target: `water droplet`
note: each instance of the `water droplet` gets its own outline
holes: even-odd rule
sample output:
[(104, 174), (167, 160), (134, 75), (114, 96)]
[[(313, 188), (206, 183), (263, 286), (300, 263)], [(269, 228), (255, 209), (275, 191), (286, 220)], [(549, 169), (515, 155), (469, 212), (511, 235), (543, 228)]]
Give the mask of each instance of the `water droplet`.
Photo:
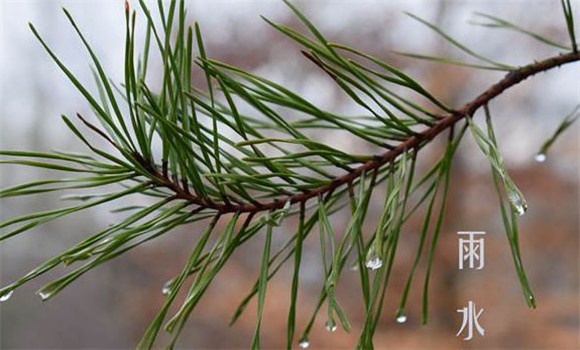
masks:
[(334, 320), (328, 320), (325, 325), (325, 329), (330, 332), (335, 332), (337, 330), (337, 326)]
[(47, 300), (51, 295), (50, 293), (46, 292), (38, 292), (37, 294), (40, 298), (43, 301)]
[(381, 259), (377, 256), (370, 258), (366, 261), (366, 267), (372, 270), (374, 270), (379, 269), (382, 265), (383, 263)]
[(537, 154), (536, 154), (534, 158), (537, 162), (541, 163), (545, 161), (546, 161), (547, 157), (545, 153), (539, 153)]
[(396, 317), (397, 324), (398, 323), (405, 323), (407, 320), (407, 316), (405, 315), (400, 315)]
[(310, 345), (310, 343), (307, 338), (304, 338), (300, 340), (298, 344), (300, 348), (302, 348), (304, 349), (309, 347)]
[(67, 285), (67, 281), (60, 279), (62, 280), (57, 280), (47, 285), (46, 285), (36, 292), (37, 296), (39, 296), (41, 300), (41, 301), (45, 301), (53, 297), (57, 294)]
[(508, 191), (508, 198), (510, 202), (510, 204), (513, 210), (520, 216), (521, 216), (527, 211), (528, 207), (527, 203), (523, 197), (519, 192), (520, 191), (510, 190), (512, 191)]
[(0, 302), (4, 302), (8, 300), (9, 300), (13, 293), (13, 290), (10, 290), (4, 293), (0, 296)]
[(519, 216), (522, 216), (525, 212), (527, 209), (527, 205), (521, 201), (520, 200), (516, 200), (513, 204), (515, 209)]
[(173, 285), (174, 280), (172, 278), (171, 280), (167, 281), (162, 288), (162, 294), (164, 295), (168, 295), (171, 291), (171, 289)]
[(376, 270), (380, 268), (383, 264), (380, 252), (382, 251), (381, 246), (380, 237), (377, 236), (371, 245), (366, 255), (366, 259), (365, 266), (372, 270)]

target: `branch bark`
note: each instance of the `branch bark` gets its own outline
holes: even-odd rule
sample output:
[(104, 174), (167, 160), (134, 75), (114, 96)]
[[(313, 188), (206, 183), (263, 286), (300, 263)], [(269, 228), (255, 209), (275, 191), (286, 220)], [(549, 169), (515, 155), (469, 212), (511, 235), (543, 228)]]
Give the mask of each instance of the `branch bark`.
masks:
[(556, 68), (568, 63), (580, 61), (580, 52), (571, 52), (550, 58), (524, 66), (516, 70), (509, 72), (506, 76), (459, 109), (451, 113), (439, 115), (440, 119), (432, 126), (418, 134), (409, 137), (394, 148), (365, 163), (346, 175), (336, 178), (329, 184), (304, 193), (299, 193), (283, 198), (276, 198), (268, 202), (260, 202), (241, 204), (232, 204), (208, 202), (204, 199), (190, 193), (165, 175), (150, 167), (152, 174), (157, 180), (159, 186), (167, 187), (175, 193), (175, 198), (189, 201), (202, 207), (216, 210), (221, 213), (241, 212), (254, 213), (269, 210), (282, 208), (288, 199), (292, 203), (302, 203), (314, 197), (334, 191), (338, 187), (354, 181), (364, 172), (374, 170), (394, 159), (406, 150), (418, 147), (426, 143), (462, 119), (473, 114), (481, 107), (511, 87), (536, 74)]

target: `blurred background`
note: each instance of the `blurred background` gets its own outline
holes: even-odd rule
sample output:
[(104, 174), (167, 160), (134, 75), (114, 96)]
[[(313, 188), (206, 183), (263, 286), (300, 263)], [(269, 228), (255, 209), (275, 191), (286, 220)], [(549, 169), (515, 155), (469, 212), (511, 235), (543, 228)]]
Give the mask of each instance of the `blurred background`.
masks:
[[(424, 270), (421, 264), (408, 302), (408, 322), (397, 325), (394, 313), (418, 243), (421, 214), (403, 229), (381, 323), (375, 337), (376, 348), (396, 349), (580, 349), (579, 292), (579, 124), (574, 125), (552, 148), (545, 163), (534, 162), (534, 154), (563, 118), (580, 102), (580, 65), (572, 64), (531, 78), (493, 101), (491, 107), (501, 149), (512, 176), (528, 200), (530, 209), (520, 220), (521, 252), (538, 305), (536, 310), (526, 308), (498, 211), (487, 161), (467, 136), (454, 160), (450, 195), (431, 280), (429, 325), (420, 326), (421, 293)], [(296, 3), (331, 41), (350, 45), (403, 69), (449, 105), (459, 107), (505, 74), (447, 66), (397, 56), (393, 51), (410, 51), (464, 59), (464, 55), (425, 27), (404, 14), (406, 10), (435, 23), (482, 54), (517, 66), (558, 54), (554, 49), (517, 33), (471, 25), (475, 11), (496, 15), (561, 42), (569, 42), (559, 1), (316, 1)], [(26, 22), (32, 21), (52, 48), (84, 82), (92, 83), (88, 56), (60, 8), (68, 8), (95, 49), (113, 80), (123, 80), (124, 8), (122, 1), (3, 1), (1, 7), (1, 53), (0, 148), (41, 151), (53, 149), (86, 152), (60, 120), (60, 115), (91, 114), (89, 107), (32, 36)], [(42, 303), (34, 291), (66, 270), (61, 269), (19, 288), (8, 302), (0, 304), (0, 347), (4, 349), (132, 349), (165, 299), (160, 292), (164, 282), (178, 274), (200, 227), (184, 227), (92, 271), (48, 302)], [(200, 23), (209, 55), (272, 79), (308, 97), (322, 107), (347, 113), (358, 110), (330, 79), (300, 54), (298, 46), (261, 21), (259, 14), (306, 32), (289, 10), (278, 1), (197, 1), (189, 3), (189, 16)], [(249, 348), (255, 320), (255, 303), (251, 303), (243, 317), (232, 328), (227, 326), (233, 311), (257, 278), (263, 236), (257, 236), (236, 253), (211, 287), (183, 333), (180, 348)], [(6, 285), (45, 260), (119, 218), (104, 208), (66, 217), (0, 243), (0, 285)], [(347, 349), (355, 346), (363, 316), (357, 273), (344, 272), (338, 296), (353, 324), (352, 333), (324, 331), (325, 317), (321, 314), (310, 336), (311, 348)], [(291, 263), (269, 284), (261, 341), (264, 348), (284, 348), (292, 269)], [(315, 234), (306, 242), (298, 307), (298, 334), (307, 324), (323, 282), (317, 238)], [(457, 231), (486, 231), (486, 267), (482, 271), (457, 270)], [(32, 198), (1, 200), (0, 215), (3, 220), (17, 215), (65, 205), (56, 194)], [(486, 334), (468, 342), (455, 336), (462, 321), (458, 312), (470, 299), (485, 310), (479, 320)], [(0, 169), (0, 187), (56, 174), (49, 172), (3, 165)], [(442, 152), (443, 140), (437, 140), (422, 153), (421, 164), (429, 164)], [(375, 154), (377, 150), (340, 136), (342, 149)], [(370, 229), (375, 224), (383, 199), (378, 191), (366, 226)], [(274, 245), (280, 246), (296, 224), (291, 222), (275, 231)], [(333, 222), (337, 232), (344, 230), (348, 217), (338, 215)], [(318, 134), (321, 141), (337, 143), (337, 136), (331, 132)], [(152, 63), (153, 79), (159, 76), (159, 63)], [(577, 14), (580, 10), (580, 2), (572, 1)]]

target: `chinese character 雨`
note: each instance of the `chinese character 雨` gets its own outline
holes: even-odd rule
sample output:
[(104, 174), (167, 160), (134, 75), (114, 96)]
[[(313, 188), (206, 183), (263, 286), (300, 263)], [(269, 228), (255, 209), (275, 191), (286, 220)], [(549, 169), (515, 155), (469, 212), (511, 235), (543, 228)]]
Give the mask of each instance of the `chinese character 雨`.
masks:
[(474, 326), (479, 334), (484, 337), (485, 330), (479, 325), (478, 319), (481, 315), (483, 311), (482, 307), (477, 313), (476, 310), (475, 303), (469, 300), (468, 306), (456, 311), (463, 314), (463, 319), (461, 327), (456, 336), (459, 336), (464, 330), (467, 325), (467, 335), (463, 340), (469, 340), (473, 338), (473, 330)]
[(485, 255), (484, 238), (483, 237), (475, 239), (475, 235), (485, 235), (485, 232), (458, 232), (458, 234), (464, 236), (468, 236), (468, 238), (459, 238), (458, 246), (459, 250), (459, 269), (463, 269), (464, 265), (464, 261), (468, 260), (468, 268), (473, 269), (477, 260), (479, 262), (477, 269), (481, 269), (485, 266), (484, 255)]

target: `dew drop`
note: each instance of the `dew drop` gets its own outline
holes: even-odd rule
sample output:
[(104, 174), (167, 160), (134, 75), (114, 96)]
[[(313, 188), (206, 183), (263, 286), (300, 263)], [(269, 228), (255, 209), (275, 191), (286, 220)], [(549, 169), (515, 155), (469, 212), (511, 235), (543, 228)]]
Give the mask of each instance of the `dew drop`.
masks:
[(335, 322), (332, 320), (328, 320), (325, 325), (325, 329), (330, 332), (335, 332), (337, 330), (337, 326)]
[(526, 205), (519, 200), (518, 200), (514, 202), (514, 207), (518, 215), (521, 216), (524, 214), (527, 209), (527, 205)]
[(509, 191), (508, 193), (508, 197), (511, 206), (519, 216), (521, 216), (527, 211), (528, 207), (528, 206), (524, 198), (518, 192), (514, 191)]
[(372, 270), (376, 270), (380, 268), (381, 267), (383, 263), (381, 259), (379, 257), (375, 256), (376, 257), (371, 258), (366, 261), (366, 267)]
[(57, 280), (43, 287), (36, 292), (36, 296), (40, 297), (41, 301), (45, 301), (53, 297), (54, 296), (67, 285), (65, 280)]
[(382, 258), (380, 253), (381, 251), (381, 246), (378, 236), (373, 242), (366, 255), (366, 259), (365, 266), (372, 270), (376, 270), (380, 268), (383, 264)]
[(164, 284), (162, 288), (162, 294), (164, 295), (168, 295), (171, 291), (172, 286), (174, 281), (175, 280), (171, 279)]
[(407, 320), (407, 316), (405, 315), (401, 315), (396, 317), (396, 322), (399, 323), (405, 323)]
[(11, 290), (4, 293), (0, 296), (0, 302), (4, 302), (8, 300), (9, 300), (13, 293), (13, 290)]
[(395, 318), (397, 323), (404, 323), (407, 321), (407, 317), (406, 312), (404, 308), (398, 308), (396, 314), (395, 313)]
[(310, 343), (307, 338), (304, 338), (300, 340), (298, 344), (300, 348), (306, 349), (307, 348), (310, 346)]
[(534, 158), (536, 162), (537, 162), (541, 163), (546, 161), (547, 157), (545, 153), (537, 153)]
[(49, 294), (51, 293), (45, 292), (38, 292), (37, 294), (40, 298), (43, 301), (47, 300), (51, 295)]

